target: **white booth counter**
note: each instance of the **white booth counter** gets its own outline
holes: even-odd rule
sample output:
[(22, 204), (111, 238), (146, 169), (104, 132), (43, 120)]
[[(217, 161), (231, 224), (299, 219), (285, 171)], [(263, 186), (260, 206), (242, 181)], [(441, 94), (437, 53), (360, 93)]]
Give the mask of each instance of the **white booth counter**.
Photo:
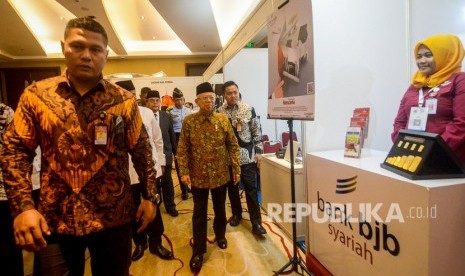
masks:
[(465, 275), (465, 214), (465, 178), (436, 180), (411, 180), (379, 167), (388, 153), (364, 148), (360, 159), (346, 158), (342, 150), (307, 153), (306, 161), (309, 203), (312, 207), (309, 224), (309, 250), (333, 275)]
[[(290, 213), (284, 210), (291, 202), (291, 197), (290, 162), (283, 159), (278, 159), (274, 153), (272, 154), (263, 154), (262, 163), (260, 167), (260, 177), (262, 201), (262, 207), (266, 213), (271, 208), (282, 208), (282, 212), (276, 209), (276, 213), (279, 218), (274, 220), (284, 231), (292, 239), (292, 223), (284, 221), (284, 217)], [(296, 193), (296, 202), (304, 203), (306, 202), (303, 184), (303, 164), (294, 164), (294, 178)], [(304, 222), (300, 222), (296, 224), (297, 228), (297, 240), (305, 240), (305, 229)]]

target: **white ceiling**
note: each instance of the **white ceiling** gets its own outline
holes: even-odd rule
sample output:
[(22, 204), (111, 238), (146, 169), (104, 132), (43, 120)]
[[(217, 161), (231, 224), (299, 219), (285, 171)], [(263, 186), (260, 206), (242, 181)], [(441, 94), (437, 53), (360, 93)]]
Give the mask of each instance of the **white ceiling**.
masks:
[[(12, 62), (20, 60), (38, 60), (62, 58), (59, 41), (63, 39), (63, 32), (67, 22), (70, 18), (92, 15), (102, 24), (108, 33), (110, 52), (110, 57), (189, 56), (216, 56), (241, 24), (245, 21), (247, 17), (262, 0), (0, 0), (0, 62)], [(262, 34), (257, 40), (264, 39)]]

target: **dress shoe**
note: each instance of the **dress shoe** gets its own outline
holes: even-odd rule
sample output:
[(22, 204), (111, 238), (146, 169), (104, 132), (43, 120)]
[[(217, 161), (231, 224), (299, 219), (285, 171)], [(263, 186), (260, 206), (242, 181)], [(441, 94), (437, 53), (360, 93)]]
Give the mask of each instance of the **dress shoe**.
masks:
[(148, 247), (147, 243), (143, 245), (136, 245), (136, 247), (134, 251), (133, 250), (132, 258), (131, 256), (132, 261), (136, 261), (140, 259), (144, 254), (144, 252), (147, 248)]
[(240, 215), (233, 215), (230, 219), (230, 220), (229, 224), (234, 227), (239, 225), (240, 222), (242, 218)]
[(192, 258), (190, 260), (190, 268), (193, 273), (195, 273), (199, 272), (202, 266), (203, 260), (203, 255), (201, 254), (199, 255), (192, 256)]
[(168, 210), (167, 211), (167, 212), (170, 216), (175, 217), (177, 217), (179, 214), (177, 210), (175, 209), (170, 209)]
[(261, 224), (254, 224), (252, 227), (252, 233), (256, 235), (263, 235), (268, 233), (266, 231)]
[(182, 196), (182, 200), (188, 200), (189, 198), (188, 193), (183, 193)]
[(173, 256), (172, 252), (167, 249), (160, 244), (149, 244), (149, 250), (151, 253), (156, 255), (165, 260), (169, 260), (173, 258)]
[(222, 239), (218, 239), (217, 242), (218, 247), (222, 249), (226, 249), (227, 247), (227, 242), (226, 238), (220, 238)]

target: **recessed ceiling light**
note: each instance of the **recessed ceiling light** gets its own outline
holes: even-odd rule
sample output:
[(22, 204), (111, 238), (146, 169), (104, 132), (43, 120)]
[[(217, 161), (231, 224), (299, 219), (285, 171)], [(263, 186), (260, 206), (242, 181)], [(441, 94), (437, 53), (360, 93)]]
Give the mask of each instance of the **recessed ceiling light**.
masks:
[[(106, 0), (102, 0), (102, 2), (111, 25), (115, 30), (127, 53), (132, 55), (163, 54), (189, 54), (190, 52), (186, 46), (149, 1), (145, 0), (122, 1)], [(139, 18), (139, 20), (125, 20), (128, 18)], [(144, 11), (144, 15), (140, 15), (140, 11)], [(147, 26), (153, 26), (148, 30)]]
[(234, 33), (238, 28), (245, 20), (252, 10), (254, 10), (261, 0), (234, 1), (210, 0), (210, 2), (222, 45), (225, 46), (229, 41)]

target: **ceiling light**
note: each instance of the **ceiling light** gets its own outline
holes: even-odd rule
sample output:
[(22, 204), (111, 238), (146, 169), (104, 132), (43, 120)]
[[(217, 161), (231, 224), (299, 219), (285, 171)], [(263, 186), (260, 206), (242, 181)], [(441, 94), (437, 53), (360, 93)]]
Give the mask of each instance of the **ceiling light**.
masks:
[[(120, 40), (127, 52), (133, 55), (168, 54), (182, 54), (191, 53), (185, 45), (156, 10), (149, 1), (143, 0), (124, 1), (104, 0), (102, 2), (108, 17)], [(139, 18), (142, 20), (128, 20), (128, 18)], [(144, 11), (144, 15), (140, 17), (140, 11)], [(147, 26), (154, 26), (148, 29)], [(156, 38), (153, 33), (157, 34)]]
[[(68, 21), (76, 17), (76, 16), (60, 5), (57, 1), (51, 0), (37, 0), (33, 1), (23, 0), (8, 0), (10, 4), (37, 40), (48, 57), (63, 57), (60, 42), (63, 38), (64, 30)], [(114, 51), (110, 49), (109, 54), (110, 56), (115, 55)]]
[(260, 2), (260, 0), (231, 1), (217, 0), (210, 0), (211, 5), (219, 34), (222, 46), (224, 46), (230, 41), (231, 37), (245, 20), (248, 16), (256, 7)]
[[(30, 1), (24, 0), (8, 0), (11, 5), (16, 11), (17, 13), (25, 23), (31, 32), (36, 38), (45, 52), (49, 56), (61, 55), (61, 50), (60, 41), (63, 37), (62, 36), (66, 23), (63, 23), (64, 19), (68, 20), (75, 17), (72, 13), (65, 9), (55, 1), (51, 0)], [(60, 32), (57, 31), (57, 26), (63, 26)]]

